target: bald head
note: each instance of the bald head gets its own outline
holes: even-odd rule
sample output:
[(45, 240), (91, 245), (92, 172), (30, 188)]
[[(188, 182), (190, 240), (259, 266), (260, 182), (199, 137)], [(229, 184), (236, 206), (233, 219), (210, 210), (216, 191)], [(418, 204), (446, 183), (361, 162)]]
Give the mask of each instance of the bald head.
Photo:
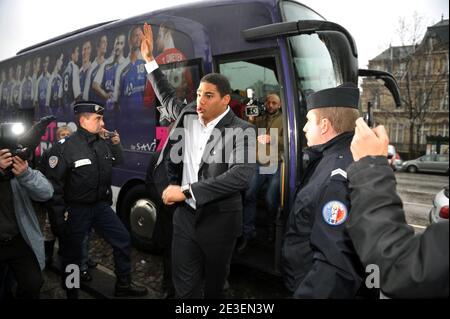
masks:
[(273, 93), (266, 96), (266, 105), (267, 111), (269, 114), (273, 114), (277, 112), (281, 107), (281, 102), (280, 98), (277, 94)]

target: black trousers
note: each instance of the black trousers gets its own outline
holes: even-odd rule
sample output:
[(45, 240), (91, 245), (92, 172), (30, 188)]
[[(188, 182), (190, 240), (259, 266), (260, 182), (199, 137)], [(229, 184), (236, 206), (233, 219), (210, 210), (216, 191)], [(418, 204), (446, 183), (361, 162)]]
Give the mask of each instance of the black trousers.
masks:
[[(107, 203), (100, 202), (91, 205), (75, 206), (70, 208), (68, 221), (64, 232), (60, 237), (60, 247), (63, 259), (63, 270), (64, 274), (62, 278), (63, 287), (65, 288), (65, 281), (68, 274), (64, 272), (67, 265), (72, 264), (81, 266), (83, 242), (88, 231), (92, 228), (112, 246), (115, 265), (115, 272), (117, 276), (128, 276), (131, 272), (131, 241), (129, 233), (116, 214)], [(77, 298), (76, 289), (68, 289), (68, 298)]]
[(7, 267), (13, 274), (17, 282), (17, 288), (16, 297), (19, 299), (39, 299), (40, 291), (44, 281), (40, 267), (34, 252), (24, 240), (21, 235), (18, 235), (8, 242), (0, 242), (0, 263)]
[(229, 267), (236, 242), (236, 238), (231, 237), (219, 238), (213, 235), (209, 238), (197, 238), (195, 232), (195, 212), (183, 204), (178, 207), (175, 211), (173, 219), (172, 265), (172, 275), (177, 298), (185, 299), (202, 297), (202, 287), (205, 299), (217, 299), (224, 298), (223, 292), (223, 288), (229, 272)]

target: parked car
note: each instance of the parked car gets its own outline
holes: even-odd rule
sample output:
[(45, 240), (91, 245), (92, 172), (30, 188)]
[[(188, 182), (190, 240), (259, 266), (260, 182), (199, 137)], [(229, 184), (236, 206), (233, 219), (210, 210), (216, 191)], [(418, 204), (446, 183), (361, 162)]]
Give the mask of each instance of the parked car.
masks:
[(400, 156), (398, 152), (396, 152), (396, 154), (394, 158), (394, 170), (400, 170), (402, 169), (403, 161)]
[(394, 146), (392, 145), (388, 145), (388, 152), (387, 157), (389, 165), (395, 170), (395, 160), (396, 150)]
[(429, 155), (425, 155), (413, 160), (405, 161), (402, 166), (402, 170), (412, 173), (421, 172), (436, 172), (449, 174), (449, 154), (431, 154)]
[(449, 218), (449, 187), (448, 184), (445, 188), (438, 192), (433, 201), (433, 206), (430, 211), (429, 215), (430, 223), (434, 223), (446, 220), (450, 219)]

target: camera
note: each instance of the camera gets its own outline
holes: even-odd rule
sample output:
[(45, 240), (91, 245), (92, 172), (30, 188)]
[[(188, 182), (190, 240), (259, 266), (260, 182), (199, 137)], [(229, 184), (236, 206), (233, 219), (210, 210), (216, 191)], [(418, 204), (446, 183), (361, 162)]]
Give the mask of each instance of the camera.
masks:
[(253, 89), (247, 89), (247, 95), (249, 99), (247, 103), (247, 105), (245, 109), (245, 113), (247, 117), (252, 116), (263, 116), (266, 112), (266, 108), (265, 103), (261, 101), (257, 98), (254, 95), (254, 93)]
[(29, 153), (26, 148), (23, 147), (19, 142), (19, 137), (24, 133), (25, 129), (22, 123), (0, 123), (0, 149), (9, 149), (13, 156), (18, 156), (25, 160), (29, 159)]
[[(8, 149), (12, 155), (12, 157), (19, 156), (23, 160), (28, 160), (31, 156), (31, 152), (29, 152), (28, 148), (24, 148), (19, 142), (19, 138), (25, 130), (23, 124), (19, 123), (0, 123), (0, 149)], [(4, 170), (3, 174), (9, 178), (13, 177), (11, 170), (12, 165)]]
[(250, 100), (249, 104), (246, 105), (245, 112), (247, 117), (250, 116), (263, 116), (266, 112), (266, 107), (264, 103), (259, 101), (255, 97), (255, 99)]
[(18, 156), (23, 160), (30, 160), (33, 154), (33, 152), (39, 144), (40, 140), (46, 129), (49, 123), (56, 119), (54, 116), (48, 116), (41, 119), (27, 131), (25, 131), (25, 126), (21, 123), (0, 123), (0, 149), (9, 149), (13, 157)]
[(103, 134), (104, 134), (104, 138), (106, 139), (110, 139), (114, 137), (116, 134), (117, 133), (105, 130)]

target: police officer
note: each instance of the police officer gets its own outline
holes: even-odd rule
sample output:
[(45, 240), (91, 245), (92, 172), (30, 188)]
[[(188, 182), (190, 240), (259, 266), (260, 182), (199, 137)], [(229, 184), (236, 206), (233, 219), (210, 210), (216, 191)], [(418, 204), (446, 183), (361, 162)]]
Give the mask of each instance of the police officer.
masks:
[[(119, 134), (115, 133), (111, 140), (106, 140), (103, 118), (104, 107), (94, 102), (77, 102), (74, 106), (74, 111), (77, 118), (78, 130), (70, 137), (59, 141), (50, 151), (46, 172), (55, 189), (54, 196), (50, 204), (53, 212), (53, 225), (61, 243), (63, 260), (63, 272), (69, 264), (80, 265), (82, 253), (82, 242), (88, 231), (92, 226), (113, 248), (116, 275), (115, 296), (142, 296), (147, 294), (146, 288), (137, 286), (132, 283), (130, 275), (131, 270), (130, 255), (131, 250), (130, 235), (110, 206), (112, 202), (111, 179), (112, 167), (122, 162), (122, 151)], [(77, 298), (77, 290), (65, 286), (65, 278), (70, 274), (66, 273), (63, 277), (63, 285), (66, 289), (68, 298)]]
[(350, 83), (334, 88), (327, 89), (311, 94), (307, 99), (307, 122), (303, 128), (309, 148), (304, 151), (307, 162), (304, 173), (295, 197), (295, 201), (288, 220), (282, 251), (285, 285), (292, 291), (295, 298), (355, 298), (361, 286), (364, 272), (362, 265), (355, 252), (349, 237), (345, 230), (345, 224), (349, 214), (349, 194), (346, 169), (352, 161), (352, 155), (350, 151), (350, 144), (354, 133), (355, 121), (358, 117), (359, 89)]

